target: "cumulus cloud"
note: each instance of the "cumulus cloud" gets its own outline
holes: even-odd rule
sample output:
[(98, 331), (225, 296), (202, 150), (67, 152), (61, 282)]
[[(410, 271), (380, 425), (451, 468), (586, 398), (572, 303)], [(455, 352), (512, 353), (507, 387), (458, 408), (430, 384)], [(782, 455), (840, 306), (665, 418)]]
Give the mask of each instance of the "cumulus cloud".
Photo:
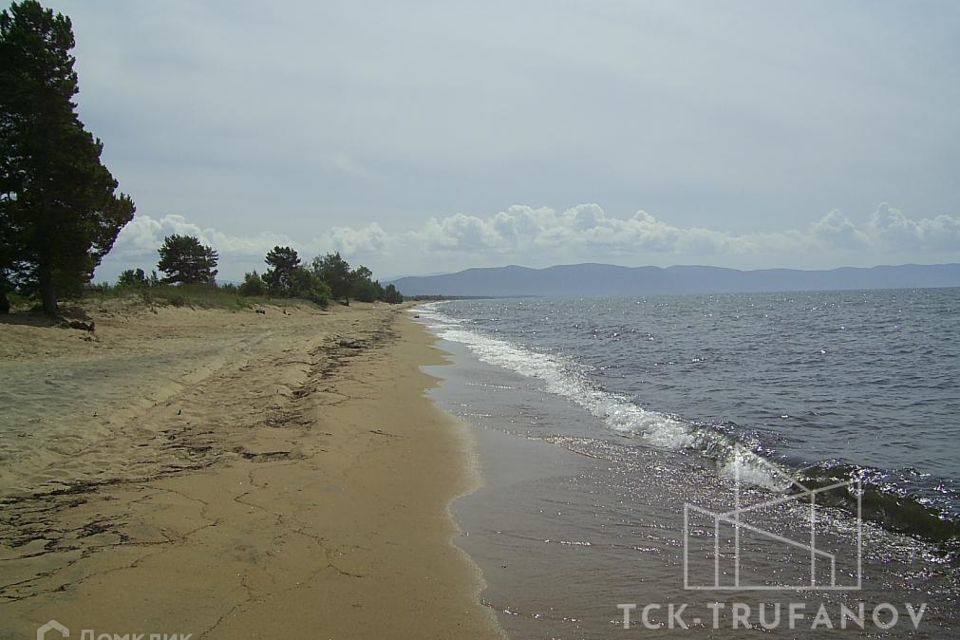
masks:
[(960, 250), (960, 217), (953, 217), (946, 215), (940, 215), (933, 218), (913, 219), (906, 216), (902, 211), (892, 208), (884, 203), (872, 216), (867, 229), (872, 238), (890, 245), (920, 250), (925, 249), (955, 251)]
[(194, 235), (220, 251), (224, 277), (238, 279), (243, 269), (257, 268), (266, 252), (275, 245), (291, 245), (305, 258), (337, 250), (349, 260), (366, 264), (381, 276), (456, 270), (469, 267), (516, 263), (538, 266), (575, 261), (611, 262), (629, 265), (695, 263), (748, 268), (779, 267), (823, 268), (897, 262), (954, 261), (960, 253), (960, 217), (945, 215), (927, 218), (913, 218), (885, 203), (860, 223), (835, 209), (805, 228), (772, 232), (735, 233), (722, 230), (675, 225), (642, 210), (626, 218), (607, 214), (598, 204), (582, 204), (564, 210), (516, 205), (490, 215), (455, 214), (430, 218), (421, 227), (389, 234), (377, 222), (362, 226), (336, 226), (309, 240), (298, 241), (283, 235), (264, 233), (251, 236), (238, 236), (193, 224), (181, 215), (169, 215), (158, 218), (140, 214), (121, 233), (105, 268), (108, 273), (139, 258), (153, 262), (164, 236), (174, 233)]
[(122, 229), (111, 253), (111, 257), (141, 257), (146, 254), (155, 253), (165, 237), (174, 234), (195, 236), (204, 243), (217, 249), (221, 254), (232, 255), (262, 255), (275, 245), (290, 245), (294, 244), (287, 236), (265, 233), (247, 237), (233, 235), (211, 228), (204, 228), (188, 221), (183, 215), (168, 215), (158, 218), (147, 215), (136, 215), (134, 219)]
[(810, 231), (813, 238), (825, 244), (848, 248), (857, 248), (866, 246), (870, 244), (870, 238), (865, 234), (851, 221), (840, 212), (834, 210), (812, 225)]
[(203, 227), (189, 221), (182, 215), (171, 214), (160, 217), (138, 214), (119, 234), (113, 248), (97, 275), (111, 280), (122, 269), (139, 266), (149, 270), (154, 267), (158, 259), (157, 251), (166, 236), (174, 234), (195, 236), (203, 243), (217, 250), (221, 258), (221, 274), (227, 279), (238, 280), (244, 271), (263, 268), (263, 258), (274, 246), (291, 246), (306, 260), (327, 252), (339, 252), (350, 260), (359, 261), (382, 255), (390, 240), (379, 224), (373, 223), (363, 227), (334, 227), (312, 239), (300, 240), (281, 234), (263, 233), (247, 236), (234, 235), (209, 227)]
[(932, 218), (914, 219), (884, 203), (866, 222), (858, 224), (839, 211), (833, 210), (805, 229), (737, 234), (721, 230), (674, 225), (642, 210), (627, 218), (607, 215), (597, 204), (582, 204), (563, 211), (517, 205), (489, 216), (478, 216), (459, 213), (445, 218), (429, 220), (423, 229), (409, 234), (409, 239), (434, 251), (499, 255), (539, 256), (545, 253), (559, 256), (570, 255), (591, 259), (606, 259), (625, 256), (699, 256), (704, 257), (759, 255), (772, 256), (816, 252), (827, 255), (860, 251), (868, 258), (871, 254), (919, 250), (960, 251), (960, 217), (942, 215)]
[(608, 216), (598, 204), (583, 204), (563, 211), (515, 205), (504, 211), (485, 217), (460, 213), (444, 218), (431, 218), (423, 229), (410, 234), (413, 240), (422, 242), (431, 249), (442, 251), (471, 252), (487, 252), (495, 254), (508, 254), (523, 251), (565, 251), (596, 250), (615, 255), (628, 254), (638, 251), (667, 251), (681, 239), (683, 230), (660, 221), (648, 213), (641, 211), (626, 219)]
[(307, 248), (317, 251), (335, 251), (352, 258), (378, 255), (386, 249), (389, 238), (379, 224), (373, 223), (361, 228), (345, 227), (335, 227), (320, 237), (311, 242)]
[(261, 256), (275, 246), (290, 246), (309, 254), (311, 250), (338, 251), (351, 256), (376, 254), (384, 249), (389, 238), (377, 222), (360, 228), (346, 227), (335, 227), (316, 238), (306, 241), (298, 241), (282, 234), (263, 233), (252, 236), (241, 236), (233, 235), (211, 228), (205, 228), (189, 222), (182, 215), (167, 215), (156, 219), (148, 215), (138, 215), (119, 234), (111, 255), (122, 256), (135, 256), (155, 252), (167, 235), (176, 234), (196, 236), (204, 243), (215, 248), (223, 255), (244, 256)]
[(410, 239), (438, 251), (538, 256), (546, 254), (578, 256), (590, 259), (658, 254), (702, 255), (709, 256), (726, 253), (742, 254), (773, 245), (794, 242), (797, 234), (750, 235), (738, 236), (726, 232), (697, 227), (680, 227), (664, 221), (642, 210), (627, 218), (610, 216), (597, 204), (582, 204), (563, 211), (517, 205), (488, 217), (459, 214), (440, 219), (432, 218), (423, 229), (410, 233)]

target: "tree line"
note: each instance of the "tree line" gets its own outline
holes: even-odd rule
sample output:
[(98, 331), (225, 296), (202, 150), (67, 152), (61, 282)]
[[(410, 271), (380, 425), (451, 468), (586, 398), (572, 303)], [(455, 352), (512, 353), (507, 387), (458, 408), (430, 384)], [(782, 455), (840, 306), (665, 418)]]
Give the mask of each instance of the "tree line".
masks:
[[(261, 275), (256, 271), (245, 274), (244, 280), (235, 290), (242, 296), (306, 299), (325, 307), (332, 299), (348, 305), (351, 299), (365, 302), (383, 301), (389, 303), (403, 302), (403, 297), (393, 284), (382, 285), (374, 279), (371, 270), (361, 265), (353, 269), (337, 252), (315, 257), (308, 265), (303, 263), (297, 251), (287, 246), (276, 246), (266, 254), (264, 261), (268, 267)], [(201, 284), (215, 286), (219, 253), (193, 236), (175, 234), (166, 237), (158, 251), (160, 259), (156, 268), (164, 275), (160, 276), (154, 270), (149, 277), (142, 269), (128, 269), (119, 275), (117, 287), (138, 289), (168, 285), (192, 285)], [(220, 285), (228, 288), (233, 285)]]
[[(87, 131), (78, 116), (74, 99), (80, 88), (71, 51), (75, 44), (70, 18), (43, 7), (35, 0), (23, 0), (0, 12), (0, 314), (10, 311), (8, 292), (39, 299), (44, 314), (58, 315), (58, 298), (79, 296), (135, 211), (133, 199), (118, 190), (118, 183), (100, 160), (104, 144)], [(237, 291), (243, 295), (305, 298), (324, 305), (331, 299), (398, 302), (403, 299), (393, 285), (381, 286), (364, 265), (353, 268), (337, 253), (326, 254), (304, 265), (294, 249), (277, 246), (266, 255), (267, 271), (248, 273)], [(122, 287), (143, 287), (201, 283), (216, 286), (218, 253), (192, 236), (172, 235), (165, 238), (157, 267), (164, 277), (146, 275), (142, 269), (124, 271), (117, 283)]]

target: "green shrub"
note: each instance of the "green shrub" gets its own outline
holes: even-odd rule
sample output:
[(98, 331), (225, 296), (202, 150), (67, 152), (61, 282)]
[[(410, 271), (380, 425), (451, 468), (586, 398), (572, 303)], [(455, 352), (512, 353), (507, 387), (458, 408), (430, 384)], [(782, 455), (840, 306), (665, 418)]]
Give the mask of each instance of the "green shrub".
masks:
[(251, 273), (246, 273), (244, 277), (244, 282), (236, 289), (241, 296), (250, 297), (263, 297), (267, 295), (267, 286), (260, 275), (255, 270)]
[(297, 267), (291, 274), (291, 294), (296, 297), (308, 300), (325, 308), (328, 304), (333, 295), (330, 286), (316, 275), (310, 270), (304, 267)]
[(359, 279), (353, 285), (353, 297), (357, 300), (363, 302), (373, 302), (381, 298), (383, 294), (383, 290), (379, 282), (368, 279)]
[[(137, 288), (144, 288), (151, 284), (142, 268), (136, 269), (128, 269), (122, 272), (118, 278), (116, 287)], [(101, 285), (105, 287), (110, 285)]]
[(391, 283), (384, 288), (381, 299), (385, 302), (392, 304), (403, 303), (403, 297), (395, 285)]

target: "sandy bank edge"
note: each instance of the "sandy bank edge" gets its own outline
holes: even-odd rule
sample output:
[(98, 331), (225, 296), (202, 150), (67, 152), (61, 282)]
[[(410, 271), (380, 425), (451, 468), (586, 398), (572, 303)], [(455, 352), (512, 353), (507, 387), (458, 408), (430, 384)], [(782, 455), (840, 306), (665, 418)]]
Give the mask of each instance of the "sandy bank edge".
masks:
[[(455, 498), (474, 489), (477, 480), (465, 427), (435, 406), (423, 393), (437, 381), (420, 370), (420, 366), (445, 362), (431, 334), (401, 313), (391, 312), (389, 336), (342, 355), (338, 367), (312, 366), (302, 371), (295, 413), (307, 418), (288, 425), (261, 427), (249, 433), (251, 442), (236, 455), (203, 469), (153, 479), (99, 487), (69, 506), (39, 502), (68, 532), (85, 526), (84, 543), (38, 554), (6, 555), (3, 576), (28, 576), (24, 587), (0, 603), (0, 631), (20, 635), (53, 617), (74, 629), (94, 629), (98, 633), (194, 633), (194, 637), (501, 638), (493, 612), (478, 603), (482, 583), (478, 568), (453, 542), (459, 531), (448, 508)], [(247, 402), (242, 385), (231, 395), (238, 378), (211, 376), (204, 391), (221, 401)], [(303, 350), (316, 355), (310, 336), (303, 337)], [(195, 403), (190, 409), (203, 425), (203, 407)], [(86, 525), (109, 521), (110, 531)], [(257, 365), (280, 367), (280, 360)]]

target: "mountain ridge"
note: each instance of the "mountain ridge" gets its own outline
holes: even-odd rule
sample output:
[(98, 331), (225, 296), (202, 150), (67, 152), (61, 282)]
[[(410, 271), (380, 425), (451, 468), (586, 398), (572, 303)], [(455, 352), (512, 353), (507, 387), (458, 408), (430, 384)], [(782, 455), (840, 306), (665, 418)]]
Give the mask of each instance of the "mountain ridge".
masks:
[(782, 268), (750, 270), (694, 265), (628, 267), (601, 263), (580, 263), (552, 266), (538, 269), (516, 265), (474, 268), (448, 274), (404, 277), (392, 281), (404, 295), (489, 296), (499, 297), (524, 296), (588, 297), (626, 295), (737, 293), (776, 291), (960, 287), (960, 263), (926, 265), (911, 264), (868, 267), (842, 267), (826, 270), (803, 270)]

